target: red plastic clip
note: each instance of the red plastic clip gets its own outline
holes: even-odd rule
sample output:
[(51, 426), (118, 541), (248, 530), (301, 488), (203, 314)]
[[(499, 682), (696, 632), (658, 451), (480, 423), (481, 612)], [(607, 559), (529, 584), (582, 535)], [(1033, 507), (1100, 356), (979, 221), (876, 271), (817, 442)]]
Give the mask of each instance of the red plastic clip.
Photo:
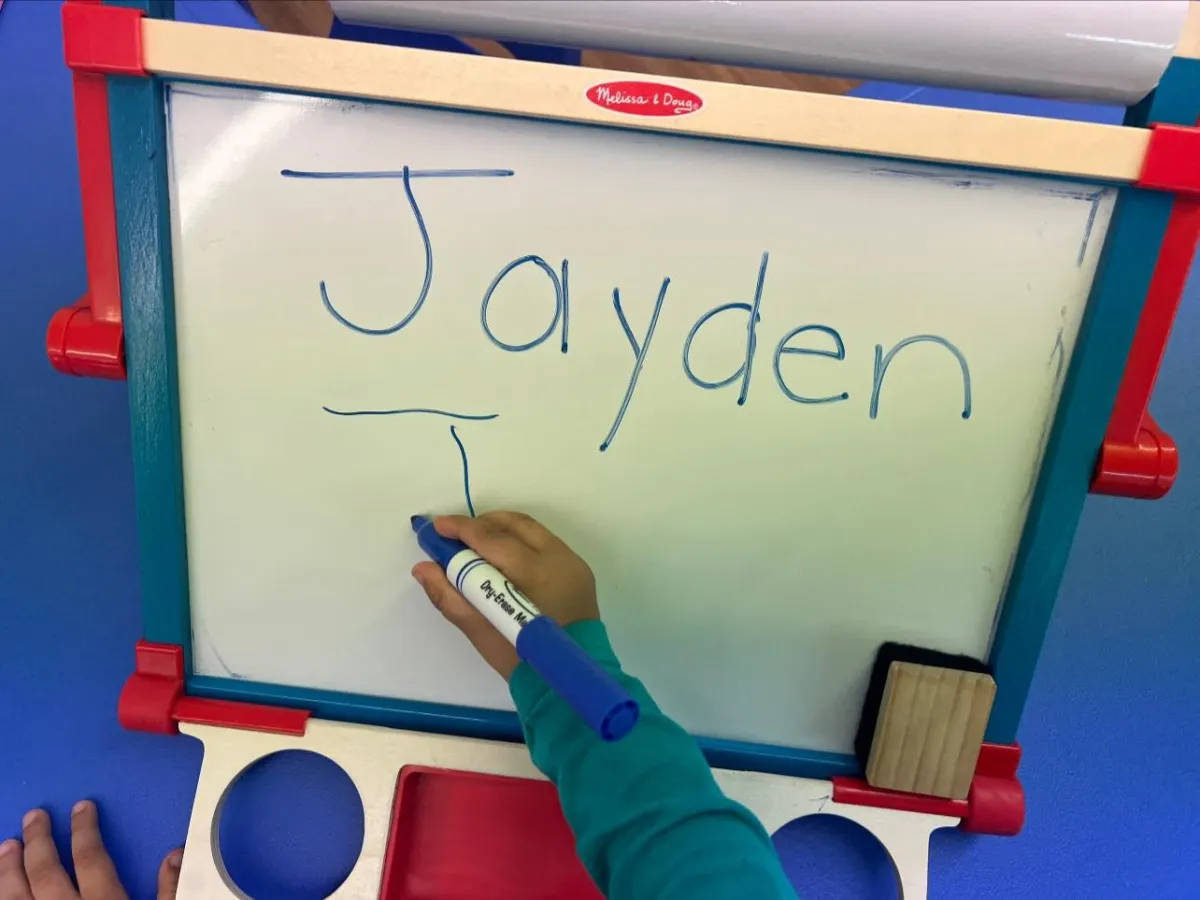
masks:
[(177, 645), (139, 641), (135, 651), (136, 661), (135, 672), (125, 683), (118, 702), (118, 719), (124, 728), (160, 734), (177, 734), (179, 722), (202, 724), (299, 736), (303, 736), (311, 713), (305, 710), (184, 696), (184, 669), (182, 648)]
[(93, 306), (92, 295), (88, 294), (73, 306), (61, 309), (52, 316), (46, 335), (46, 350), (52, 366), (63, 374), (119, 379), (125, 378), (125, 365), (122, 327), (119, 318), (115, 321), (96, 321)]
[(1091, 493), (1142, 499), (1159, 499), (1168, 493), (1176, 480), (1179, 466), (1177, 446), (1172, 438), (1159, 428), (1147, 412), (1133, 442), (1114, 441), (1106, 438), (1102, 445), (1090, 488)]
[(968, 797), (969, 811), (960, 826), (963, 830), (976, 833), (1011, 836), (1020, 833), (1025, 821), (1025, 798), (1023, 788), (1016, 776), (1021, 757), (1020, 745), (1003, 745), (983, 743)]
[(64, 55), (73, 72), (76, 137), (78, 151), (88, 285), (88, 293), (73, 306), (58, 311), (52, 318), (46, 334), (46, 352), (54, 369), (67, 374), (118, 379), (126, 376), (123, 338), (120, 277), (106, 78), (103, 73), (141, 74), (140, 10), (99, 5), (95, 0), (69, 0), (63, 7)]
[(140, 9), (103, 5), (93, 0), (74, 0), (63, 5), (64, 56), (67, 64), (75, 73), (114, 74), (146, 77), (141, 44), (141, 20), (144, 12)]
[(118, 701), (118, 719), (124, 728), (160, 734), (174, 734), (178, 731), (173, 714), (175, 703), (182, 694), (184, 685), (183, 649), (176, 645), (152, 643), (143, 640), (137, 643), (135, 651), (135, 673), (127, 679)]
[(228, 701), (182, 696), (174, 705), (173, 716), (176, 722), (210, 725), (303, 737), (311, 713), (307, 710), (278, 707), (234, 701)]
[(1138, 187), (1168, 191), (1178, 194), (1200, 197), (1200, 128), (1162, 123), (1156, 123), (1151, 126), (1152, 130), (1141, 174), (1137, 183)]
[(1016, 835), (1024, 825), (1025, 802), (1023, 789), (1015, 774), (1022, 754), (1019, 745), (1000, 745), (984, 743), (982, 747), (967, 799), (957, 800), (873, 788), (862, 779), (839, 776), (833, 777), (833, 801), (842, 803), (961, 818), (960, 828), (967, 831), (999, 835)]
[(969, 812), (969, 800), (956, 800), (911, 793), (874, 788), (862, 779), (845, 776), (834, 776), (832, 800), (840, 803), (951, 817), (965, 819)]
[(1178, 471), (1177, 445), (1148, 414), (1148, 406), (1200, 234), (1200, 129), (1157, 124), (1152, 133), (1139, 187), (1177, 191), (1110, 422), (1095, 468), (1090, 489), (1094, 493), (1146, 499), (1162, 498), (1172, 487)]

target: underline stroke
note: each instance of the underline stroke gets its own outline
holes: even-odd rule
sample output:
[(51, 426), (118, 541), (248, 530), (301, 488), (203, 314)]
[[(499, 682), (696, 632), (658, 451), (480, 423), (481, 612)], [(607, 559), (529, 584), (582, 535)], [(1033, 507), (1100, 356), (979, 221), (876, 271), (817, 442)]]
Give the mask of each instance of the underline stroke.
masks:
[[(314, 179), (401, 179), (405, 177), (404, 170), (390, 171), (313, 171), (282, 169), (280, 173), (282, 177)], [(409, 169), (407, 175), (408, 179), (429, 178), (496, 178), (511, 177), (515, 175), (514, 170), (498, 169)]]
[(332, 415), (344, 417), (365, 416), (384, 416), (414, 414), (424, 414), (470, 421), (486, 421), (498, 418), (498, 414), (469, 414), (429, 408), (409, 408), (386, 410), (338, 410), (323, 406), (323, 410)]

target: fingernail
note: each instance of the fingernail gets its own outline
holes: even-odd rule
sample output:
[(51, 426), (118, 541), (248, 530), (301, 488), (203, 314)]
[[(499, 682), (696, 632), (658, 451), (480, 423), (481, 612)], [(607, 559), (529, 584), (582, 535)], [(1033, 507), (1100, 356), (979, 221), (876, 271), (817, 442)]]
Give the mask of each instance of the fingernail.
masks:
[(183, 855), (183, 848), (178, 848), (170, 853), (167, 858), (167, 862), (170, 867), (177, 869), (181, 867)]
[(40, 809), (34, 809), (25, 814), (22, 820), (22, 827), (27, 828), (39, 820), (45, 813)]
[(74, 817), (90, 809), (93, 805), (89, 800), (81, 800), (72, 807), (71, 816)]
[(5, 857), (15, 851), (20, 844), (14, 839), (9, 839), (0, 844), (0, 858)]

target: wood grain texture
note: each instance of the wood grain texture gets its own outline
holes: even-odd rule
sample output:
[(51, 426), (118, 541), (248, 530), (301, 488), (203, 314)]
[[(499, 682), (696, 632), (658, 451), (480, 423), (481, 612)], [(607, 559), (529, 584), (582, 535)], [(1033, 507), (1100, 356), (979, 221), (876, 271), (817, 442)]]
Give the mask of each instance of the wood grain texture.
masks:
[(514, 58), (513, 55), (504, 45), (497, 41), (479, 38), (458, 38), (481, 55), (499, 58)]
[(895, 661), (890, 669), (866, 771), (866, 779), (873, 787), (958, 799), (967, 798), (997, 687), (990, 675)]
[(327, 37), (330, 32), (334, 16), (328, 0), (249, 0), (249, 5), (252, 13), (260, 24), (269, 31), (291, 34), (319, 37)]
[(597, 106), (586, 99), (588, 87), (614, 78), (608, 71), (410, 49), (147, 19), (142, 22), (144, 65), (157, 75), (367, 98), (636, 129), (1074, 177), (1131, 182), (1139, 177), (1149, 138), (1149, 130), (932, 107), (684, 79), (669, 81), (703, 96), (704, 108), (692, 115), (649, 118), (629, 115)]

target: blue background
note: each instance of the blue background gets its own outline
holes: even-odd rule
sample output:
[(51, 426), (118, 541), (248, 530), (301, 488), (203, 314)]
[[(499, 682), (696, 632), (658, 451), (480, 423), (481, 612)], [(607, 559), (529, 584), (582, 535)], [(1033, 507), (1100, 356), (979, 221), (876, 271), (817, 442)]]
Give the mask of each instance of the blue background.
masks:
[[(69, 805), (83, 796), (99, 801), (107, 841), (133, 898), (151, 896), (158, 861), (183, 839), (202, 754), (195, 741), (124, 732), (116, 722), (116, 697), (133, 664), (133, 647), (141, 632), (128, 409), (124, 384), (58, 376), (45, 360), (44, 332), (51, 313), (81, 296), (86, 284), (69, 74), (62, 63), (59, 5), (41, 0), (8, 0), (0, 10), (0, 839), (18, 832), (21, 813), (40, 804), (52, 812), (62, 847)], [(1200, 671), (1200, 472), (1193, 461), (1200, 444), (1200, 291), (1194, 277), (1182, 305), (1151, 409), (1182, 448), (1183, 470), (1174, 492), (1156, 504), (1096, 497), (1088, 500), (1021, 729), (1029, 819), (1022, 835), (1010, 839), (939, 832), (932, 846), (930, 898), (1200, 898)], [(227, 861), (242, 885), (257, 897), (322, 895), (348, 870), (360, 840), (361, 814), (345, 780), (327, 765), (298, 755), (269, 761), (240, 782), (221, 832)], [(880, 847), (850, 824), (820, 816), (785, 827), (776, 842), (802, 897), (883, 899), (897, 894)], [(867, 85), (861, 93), (893, 99), (1055, 114), (1069, 107), (891, 85)], [(179, 18), (250, 26), (249, 16), (231, 0), (176, 0)], [(1074, 115), (1116, 121), (1113, 109), (1070, 107)]]

